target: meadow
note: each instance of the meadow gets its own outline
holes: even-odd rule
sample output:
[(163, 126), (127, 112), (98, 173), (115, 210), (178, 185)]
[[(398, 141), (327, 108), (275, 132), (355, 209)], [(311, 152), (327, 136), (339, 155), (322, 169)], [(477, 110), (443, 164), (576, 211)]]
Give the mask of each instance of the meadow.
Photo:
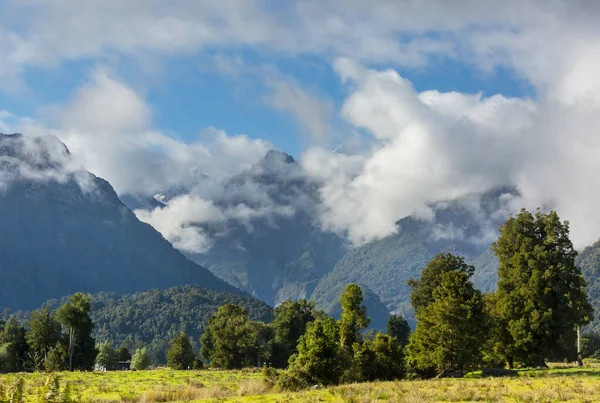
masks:
[[(61, 385), (72, 383), (74, 401), (107, 403), (116, 402), (182, 402), (195, 401), (220, 402), (428, 402), (600, 402), (600, 367), (555, 367), (547, 370), (524, 370), (519, 372), (519, 376), (510, 378), (482, 378), (477, 372), (463, 379), (440, 379), (421, 381), (372, 382), (314, 389), (298, 392), (277, 392), (261, 372), (253, 370), (231, 371), (202, 370), (198, 371), (175, 371), (164, 369), (145, 371), (101, 372), (65, 372), (59, 374)], [(0, 375), (0, 384), (9, 387), (20, 377), (25, 380), (25, 401), (29, 403), (37, 402), (47, 376), (42, 373)]]

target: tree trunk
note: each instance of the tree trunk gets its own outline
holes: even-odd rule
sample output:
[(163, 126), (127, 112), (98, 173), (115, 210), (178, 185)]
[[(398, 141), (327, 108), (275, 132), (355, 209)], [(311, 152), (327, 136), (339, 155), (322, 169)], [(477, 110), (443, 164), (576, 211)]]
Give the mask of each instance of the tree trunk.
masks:
[(72, 366), (74, 351), (74, 332), (75, 334), (74, 328), (70, 328), (69, 333), (69, 371), (73, 372), (73, 364)]
[(577, 364), (580, 368), (581, 367), (583, 366), (582, 355), (581, 336), (581, 329), (579, 325), (577, 327)]
[(510, 356), (508, 357), (507, 358), (507, 362), (508, 368), (512, 370), (514, 366), (514, 363), (513, 358), (514, 357)]

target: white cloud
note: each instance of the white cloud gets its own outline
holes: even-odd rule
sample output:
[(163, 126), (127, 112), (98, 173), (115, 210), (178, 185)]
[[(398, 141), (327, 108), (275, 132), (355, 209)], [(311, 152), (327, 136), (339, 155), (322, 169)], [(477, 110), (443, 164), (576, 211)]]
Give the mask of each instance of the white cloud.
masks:
[(318, 144), (325, 145), (328, 141), (331, 135), (331, 122), (333, 114), (333, 106), (330, 100), (322, 99), (308, 93), (301, 88), (299, 84), (293, 81), (280, 79), (269, 80), (268, 84), (273, 91), (267, 96), (267, 103), (275, 109), (291, 114), (304, 128), (306, 132), (310, 137), (312, 144)]
[(571, 220), (574, 241), (581, 247), (599, 236), (600, 219), (594, 207), (600, 199), (600, 181), (595, 173), (600, 169), (600, 138), (596, 129), (600, 124), (600, 111), (596, 103), (580, 98), (574, 106), (572, 98), (557, 103), (552, 97), (535, 101), (501, 96), (483, 97), (479, 94), (443, 93), (432, 91), (417, 93), (409, 82), (393, 70), (369, 70), (344, 59), (335, 64), (341, 78), (353, 84), (342, 108), (342, 116), (354, 126), (362, 128), (376, 140), (374, 147), (358, 158), (328, 153), (318, 149), (309, 150), (302, 160), (306, 170), (324, 183), (321, 193), (323, 204), (322, 221), (325, 228), (345, 234), (357, 244), (397, 232), (395, 222), (404, 216), (415, 214), (428, 217), (428, 203), (446, 200), (503, 186), (517, 185), (524, 198), (513, 202), (514, 207), (553, 206), (565, 218)]
[(292, 216), (296, 211), (290, 206), (267, 205), (256, 208), (240, 203), (229, 207), (217, 206), (212, 202), (195, 195), (182, 195), (169, 200), (165, 207), (158, 207), (152, 210), (135, 210), (136, 216), (141, 220), (151, 225), (178, 249), (190, 253), (205, 253), (212, 245), (212, 234), (207, 233), (203, 226), (218, 223), (222, 224), (225, 227), (233, 222), (244, 224), (250, 232), (252, 228), (251, 220), (259, 218), (269, 219), (276, 215), (283, 216)]
[(131, 193), (152, 194), (193, 180), (190, 171), (196, 168), (216, 179), (221, 180), (248, 168), (265, 155), (270, 146), (266, 141), (251, 139), (244, 135), (229, 136), (222, 131), (211, 128), (202, 131), (196, 140), (188, 144), (175, 137), (151, 128), (151, 112), (142, 97), (128, 85), (113, 76), (105, 69), (97, 68), (90, 74), (90, 80), (77, 88), (67, 105), (56, 105), (45, 109), (45, 113), (54, 124), (49, 127), (41, 121), (8, 116), (0, 121), (10, 122), (13, 129), (31, 136), (50, 134), (54, 135), (63, 141), (82, 165), (92, 172), (110, 181), (118, 193)]
[(203, 230), (199, 225), (201, 224), (219, 222), (225, 220), (219, 208), (215, 207), (213, 203), (202, 199), (196, 196), (191, 196), (185, 195), (171, 200), (165, 208), (157, 208), (151, 211), (145, 210), (136, 210), (135, 213), (140, 220), (151, 225), (157, 230), (178, 249), (186, 252), (201, 253), (209, 249), (211, 245), (211, 239)]

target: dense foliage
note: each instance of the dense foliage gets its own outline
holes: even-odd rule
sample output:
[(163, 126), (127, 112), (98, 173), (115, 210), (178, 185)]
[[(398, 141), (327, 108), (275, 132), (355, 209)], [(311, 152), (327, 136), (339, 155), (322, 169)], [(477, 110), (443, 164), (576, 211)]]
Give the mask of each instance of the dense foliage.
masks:
[(194, 363), (196, 358), (189, 340), (185, 333), (181, 332), (171, 341), (170, 347), (167, 353), (167, 363), (169, 368), (176, 370), (186, 370), (193, 369)]
[(535, 215), (523, 209), (516, 217), (511, 217), (500, 229), (500, 235), (493, 247), (500, 263), (498, 288), (495, 295), (493, 315), (499, 329), (498, 339), (495, 346), (495, 352), (506, 360), (509, 366), (519, 363), (527, 366), (543, 364), (546, 357), (567, 357), (575, 345), (576, 327), (585, 325), (591, 321), (593, 312), (585, 291), (586, 283), (580, 269), (575, 264), (576, 253), (569, 238), (569, 222), (561, 222), (555, 211), (545, 214), (538, 210)]
[(417, 374), (421, 376), (443, 375), (453, 373), (461, 374), (465, 371), (475, 369), (481, 363), (483, 342), (487, 324), (481, 292), (475, 289), (470, 281), (473, 272), (473, 268), (464, 264), (463, 259), (446, 254), (439, 254), (424, 270), (420, 281), (412, 281), (413, 291), (411, 297), (417, 317), (417, 328), (411, 336), (407, 349), (408, 361), (411, 368)]
[(0, 320), (0, 372), (38, 371), (43, 369), (51, 371), (68, 369), (73, 370), (92, 370), (97, 353), (94, 339), (91, 335), (93, 324), (89, 315), (90, 309), (90, 297), (78, 292), (58, 308), (55, 315), (47, 308), (33, 312), (30, 316), (27, 330), (15, 317), (11, 317), (5, 322)]

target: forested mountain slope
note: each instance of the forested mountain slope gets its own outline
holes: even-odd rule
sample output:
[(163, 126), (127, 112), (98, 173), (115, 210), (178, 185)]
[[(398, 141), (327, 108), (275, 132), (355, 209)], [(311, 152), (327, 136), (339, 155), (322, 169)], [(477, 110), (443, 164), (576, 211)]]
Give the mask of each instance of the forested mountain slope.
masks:
[(17, 135), (0, 135), (0, 277), (0, 308), (25, 309), (37, 308), (44, 301), (77, 292), (133, 292), (178, 285), (193, 284), (208, 288), (237, 292), (235, 288), (218, 279), (206, 269), (192, 262), (175, 249), (151, 226), (141, 222), (119, 199), (110, 184), (79, 167), (74, 167), (68, 150), (58, 139), (49, 136), (34, 138)]

